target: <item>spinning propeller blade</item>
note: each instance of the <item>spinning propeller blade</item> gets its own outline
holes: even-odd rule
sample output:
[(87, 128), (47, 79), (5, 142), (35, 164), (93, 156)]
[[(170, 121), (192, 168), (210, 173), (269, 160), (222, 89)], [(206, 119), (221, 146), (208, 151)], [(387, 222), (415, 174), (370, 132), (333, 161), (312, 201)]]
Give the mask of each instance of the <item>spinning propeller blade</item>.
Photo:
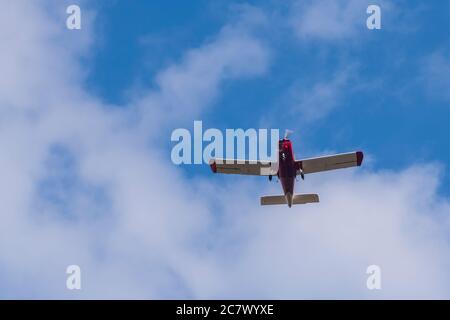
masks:
[(289, 137), (293, 132), (292, 130), (286, 129), (285, 132), (284, 139), (288, 139)]

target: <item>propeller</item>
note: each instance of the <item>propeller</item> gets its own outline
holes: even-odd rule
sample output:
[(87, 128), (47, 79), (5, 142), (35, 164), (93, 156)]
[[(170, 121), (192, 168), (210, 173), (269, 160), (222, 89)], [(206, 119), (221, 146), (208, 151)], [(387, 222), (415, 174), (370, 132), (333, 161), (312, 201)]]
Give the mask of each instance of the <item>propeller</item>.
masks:
[(292, 130), (286, 129), (285, 132), (284, 139), (288, 139), (289, 137), (293, 132)]

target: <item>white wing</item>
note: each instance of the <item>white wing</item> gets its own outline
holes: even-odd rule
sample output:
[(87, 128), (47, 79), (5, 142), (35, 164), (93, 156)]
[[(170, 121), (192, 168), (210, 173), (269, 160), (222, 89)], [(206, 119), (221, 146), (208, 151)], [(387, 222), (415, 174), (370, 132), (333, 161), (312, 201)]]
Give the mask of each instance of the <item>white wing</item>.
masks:
[(211, 159), (209, 164), (213, 172), (216, 173), (233, 174), (250, 175), (263, 176), (276, 175), (278, 170), (278, 163), (256, 161), (252, 160), (223, 159), (217, 159)]
[(296, 163), (298, 174), (303, 171), (303, 174), (307, 174), (312, 173), (325, 171), (358, 166), (362, 165), (363, 156), (363, 152), (357, 151), (358, 152), (353, 152), (320, 157), (305, 159), (297, 160)]

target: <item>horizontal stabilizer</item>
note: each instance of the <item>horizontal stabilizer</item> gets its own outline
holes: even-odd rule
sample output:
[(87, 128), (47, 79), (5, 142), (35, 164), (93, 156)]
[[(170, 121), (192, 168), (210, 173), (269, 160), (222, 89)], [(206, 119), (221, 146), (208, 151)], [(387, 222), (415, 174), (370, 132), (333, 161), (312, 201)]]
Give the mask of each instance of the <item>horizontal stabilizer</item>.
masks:
[(261, 200), (261, 204), (262, 206), (267, 205), (273, 205), (288, 204), (284, 195), (275, 195), (273, 196), (264, 196), (260, 198)]
[(299, 195), (295, 195), (293, 198), (293, 204), (301, 204), (314, 203), (318, 203), (319, 201), (319, 196), (316, 194), (303, 194)]
[[(319, 202), (319, 196), (316, 194), (299, 194), (294, 196), (292, 200), (292, 204), (300, 204), (315, 203)], [(269, 205), (276, 205), (287, 204), (286, 196), (282, 195), (274, 195), (272, 196), (264, 196), (260, 198), (261, 200), (261, 204), (262, 206)]]

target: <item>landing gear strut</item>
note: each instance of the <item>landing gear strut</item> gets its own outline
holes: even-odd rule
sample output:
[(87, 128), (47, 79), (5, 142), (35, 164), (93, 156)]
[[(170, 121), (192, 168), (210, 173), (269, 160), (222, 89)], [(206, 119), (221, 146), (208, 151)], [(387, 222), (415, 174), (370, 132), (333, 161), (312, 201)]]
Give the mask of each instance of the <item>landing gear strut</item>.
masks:
[(272, 175), (269, 175), (269, 181), (272, 181)]

